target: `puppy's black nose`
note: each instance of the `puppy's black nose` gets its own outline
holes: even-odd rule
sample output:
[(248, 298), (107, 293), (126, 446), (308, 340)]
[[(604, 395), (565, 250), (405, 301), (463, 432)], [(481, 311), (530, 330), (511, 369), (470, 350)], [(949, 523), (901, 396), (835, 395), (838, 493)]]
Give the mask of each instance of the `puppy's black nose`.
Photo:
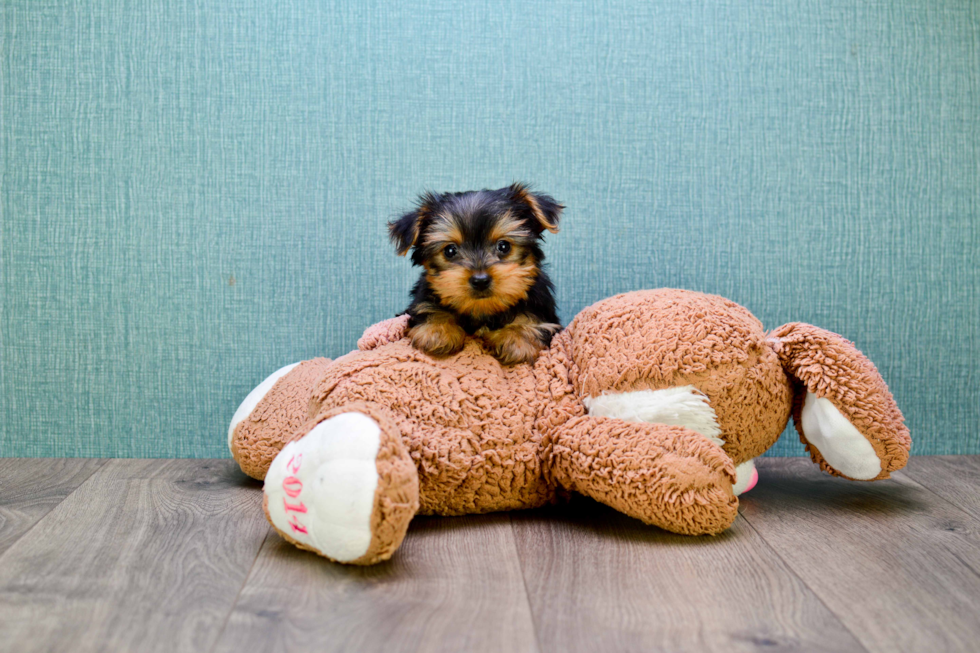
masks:
[(469, 282), (470, 286), (475, 290), (482, 291), (488, 289), (491, 284), (491, 276), (485, 272), (478, 272), (470, 275)]

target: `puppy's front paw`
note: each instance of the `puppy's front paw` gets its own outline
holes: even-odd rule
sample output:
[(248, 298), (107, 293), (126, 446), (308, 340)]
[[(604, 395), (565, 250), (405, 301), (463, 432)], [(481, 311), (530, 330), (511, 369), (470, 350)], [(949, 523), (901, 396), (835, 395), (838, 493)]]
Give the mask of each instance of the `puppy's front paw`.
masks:
[(504, 365), (514, 365), (524, 363), (532, 363), (543, 348), (540, 342), (525, 339), (518, 335), (511, 333), (504, 333), (497, 337), (488, 338), (494, 356)]
[(413, 346), (430, 355), (438, 357), (446, 356), (456, 353), (462, 349), (465, 337), (465, 331), (453, 321), (441, 320), (432, 320), (416, 325), (410, 329), (409, 334)]
[(482, 334), (494, 355), (503, 365), (511, 365), (523, 363), (532, 363), (545, 347), (545, 338), (559, 329), (559, 325), (536, 322), (526, 316), (522, 316), (517, 318), (511, 323), (500, 329), (486, 332)]

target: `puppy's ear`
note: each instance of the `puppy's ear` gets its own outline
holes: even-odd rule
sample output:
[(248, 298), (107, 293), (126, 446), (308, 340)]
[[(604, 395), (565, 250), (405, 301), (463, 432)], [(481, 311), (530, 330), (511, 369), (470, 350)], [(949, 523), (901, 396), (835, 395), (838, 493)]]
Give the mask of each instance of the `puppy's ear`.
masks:
[(405, 255), (414, 245), (418, 239), (420, 229), (421, 217), (419, 210), (415, 210), (405, 214), (396, 220), (392, 221), (388, 223), (389, 235), (390, 239), (394, 245), (399, 256)]
[(425, 219), (431, 212), (433, 206), (438, 200), (438, 196), (428, 192), (420, 196), (417, 208), (388, 223), (390, 241), (395, 245), (398, 255), (403, 256), (418, 242)]
[(537, 234), (546, 229), (554, 234), (559, 232), (559, 223), (564, 206), (555, 201), (552, 197), (544, 194), (537, 194), (530, 192), (527, 186), (521, 183), (514, 183), (509, 188), (513, 195), (515, 200), (528, 206)]

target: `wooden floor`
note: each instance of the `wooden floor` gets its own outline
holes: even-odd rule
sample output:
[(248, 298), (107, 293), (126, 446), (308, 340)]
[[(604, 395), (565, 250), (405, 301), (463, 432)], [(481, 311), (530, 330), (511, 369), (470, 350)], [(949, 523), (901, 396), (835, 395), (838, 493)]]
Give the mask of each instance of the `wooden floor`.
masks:
[(980, 457), (914, 457), (907, 469), (884, 482), (859, 483), (828, 477), (805, 459), (761, 460), (759, 486), (742, 499), (741, 515), (728, 533), (710, 539), (671, 535), (581, 498), (559, 508), (462, 518), (417, 518), (395, 560), (369, 569), (336, 565), (282, 542), (262, 517), (260, 485), (244, 477), (230, 460), (96, 460), (0, 459), (0, 651), (555, 651), (980, 651)]

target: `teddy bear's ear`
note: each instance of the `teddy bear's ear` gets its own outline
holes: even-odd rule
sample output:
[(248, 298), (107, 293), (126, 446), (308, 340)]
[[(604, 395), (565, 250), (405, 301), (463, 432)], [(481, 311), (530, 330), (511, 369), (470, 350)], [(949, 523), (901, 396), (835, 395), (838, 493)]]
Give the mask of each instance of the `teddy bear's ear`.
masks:
[(388, 223), (389, 235), (390, 239), (395, 246), (399, 256), (405, 255), (418, 242), (428, 217), (439, 200), (439, 196), (428, 191), (419, 197), (417, 208)]
[(515, 200), (527, 205), (532, 221), (536, 233), (540, 234), (544, 229), (553, 233), (558, 233), (560, 220), (564, 207), (548, 195), (532, 193), (524, 183), (514, 183), (509, 188)]
[(887, 478), (891, 472), (903, 468), (907, 461), (911, 444), (910, 435), (893, 397), (875, 366), (850, 342), (838, 335), (808, 324), (791, 323), (770, 332), (768, 340), (794, 384), (793, 415), (794, 425), (813, 460), (829, 473), (856, 480), (874, 480)]

